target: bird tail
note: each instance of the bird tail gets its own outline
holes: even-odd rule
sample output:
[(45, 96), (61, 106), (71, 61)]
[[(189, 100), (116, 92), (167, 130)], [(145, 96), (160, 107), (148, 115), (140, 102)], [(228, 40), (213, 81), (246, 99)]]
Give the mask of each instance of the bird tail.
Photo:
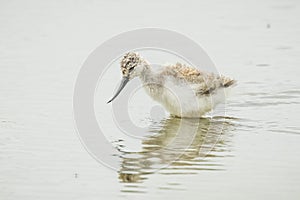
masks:
[(228, 87), (233, 86), (237, 84), (237, 81), (233, 79), (225, 78), (225, 80), (223, 82), (223, 87)]

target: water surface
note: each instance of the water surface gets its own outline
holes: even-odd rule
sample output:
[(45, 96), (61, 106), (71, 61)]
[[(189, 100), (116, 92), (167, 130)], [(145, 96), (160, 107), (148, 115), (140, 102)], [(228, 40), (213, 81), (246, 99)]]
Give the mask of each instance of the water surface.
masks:
[[(79, 1), (75, 2), (61, 1), (44, 2), (33, 0), (0, 2), (0, 64), (0, 199), (168, 199), (299, 199), (300, 173), (299, 169), (300, 159), (299, 111), (300, 106), (299, 57), (300, 34), (298, 1), (265, 1), (261, 2), (223, 1), (203, 2), (169, 1), (133, 2), (111, 1)], [(142, 90), (138, 90), (133, 97), (128, 109), (131, 119), (124, 119), (123, 124), (131, 120), (137, 125), (146, 127), (143, 137), (135, 138), (122, 134), (113, 123), (110, 106), (104, 105), (102, 101), (109, 99), (120, 75), (117, 68), (110, 71), (115, 77), (103, 77), (109, 85), (96, 93), (95, 112), (108, 139), (118, 150), (118, 156), (121, 161), (117, 172), (100, 164), (87, 153), (80, 142), (74, 126), (72, 106), (72, 99), (74, 84), (81, 65), (90, 53), (102, 42), (118, 33), (136, 28), (151, 26), (160, 27), (178, 31), (187, 35), (202, 45), (215, 62), (220, 73), (233, 77), (239, 81), (234, 94), (226, 104), (226, 117), (209, 118), (193, 121), (169, 117), (167, 113), (162, 112), (161, 118), (154, 118), (150, 111), (154, 108), (161, 112)], [(161, 61), (176, 62), (160, 56)]]

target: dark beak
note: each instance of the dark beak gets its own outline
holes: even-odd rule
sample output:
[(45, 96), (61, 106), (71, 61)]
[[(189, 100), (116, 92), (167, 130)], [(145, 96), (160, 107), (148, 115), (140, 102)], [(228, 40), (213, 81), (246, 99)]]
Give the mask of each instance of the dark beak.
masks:
[(112, 102), (120, 93), (128, 82), (129, 80), (129, 78), (127, 77), (123, 77), (123, 78), (119, 87), (117, 91), (113, 97), (106, 103), (108, 103)]

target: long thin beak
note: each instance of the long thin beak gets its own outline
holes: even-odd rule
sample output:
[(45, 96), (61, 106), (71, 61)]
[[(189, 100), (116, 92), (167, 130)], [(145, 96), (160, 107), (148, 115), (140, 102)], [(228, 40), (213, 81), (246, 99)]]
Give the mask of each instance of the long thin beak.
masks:
[(106, 103), (108, 103), (112, 102), (120, 93), (128, 82), (129, 80), (129, 78), (127, 77), (123, 77), (120, 85), (117, 91), (113, 97)]

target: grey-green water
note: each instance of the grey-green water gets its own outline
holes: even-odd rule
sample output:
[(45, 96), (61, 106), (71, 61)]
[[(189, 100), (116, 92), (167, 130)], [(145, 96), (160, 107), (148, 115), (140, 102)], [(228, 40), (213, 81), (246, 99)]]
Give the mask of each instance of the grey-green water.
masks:
[[(299, 199), (300, 169), (300, 134), (299, 130), (300, 86), (299, 76), (300, 68), (299, 50), (300, 42), (299, 1), (213, 1), (209, 2), (165, 1), (129, 1), (53, 1), (45, 2), (33, 1), (1, 1), (0, 6), (0, 140), (0, 199), (201, 199)], [(107, 77), (103, 78), (110, 85), (102, 93), (97, 91), (95, 110), (99, 122), (104, 122), (103, 128), (109, 141), (118, 148), (121, 162), (117, 173), (95, 161), (82, 146), (76, 132), (73, 119), (72, 102), (73, 90), (77, 75), (83, 62), (96, 47), (111, 36), (127, 30), (151, 26), (165, 28), (178, 31), (190, 37), (201, 44), (215, 62), (220, 73), (236, 78), (240, 83), (226, 105), (226, 115), (225, 122), (219, 118), (184, 121), (164, 115), (157, 119), (151, 118), (151, 109), (155, 103), (140, 89), (133, 98), (140, 101), (129, 103), (129, 113), (134, 123), (147, 127), (147, 132), (144, 137), (133, 139), (118, 132), (111, 118), (111, 106), (101, 103), (110, 98), (116, 84), (115, 80), (120, 77), (118, 69), (112, 72), (117, 78)], [(197, 134), (184, 154), (178, 155), (171, 151), (164, 151), (162, 147), (175, 138), (175, 133), (180, 125), (188, 129), (197, 125)], [(218, 130), (224, 127), (221, 137), (212, 130), (208, 141), (216, 144), (204, 159), (201, 155), (201, 149), (208, 127)], [(186, 146), (184, 138), (189, 138), (188, 132), (182, 132), (182, 139), (174, 146), (179, 149)], [(170, 164), (174, 157), (179, 157), (176, 161)], [(176, 62), (171, 59), (165, 62)], [(159, 59), (164, 60), (162, 55)]]

